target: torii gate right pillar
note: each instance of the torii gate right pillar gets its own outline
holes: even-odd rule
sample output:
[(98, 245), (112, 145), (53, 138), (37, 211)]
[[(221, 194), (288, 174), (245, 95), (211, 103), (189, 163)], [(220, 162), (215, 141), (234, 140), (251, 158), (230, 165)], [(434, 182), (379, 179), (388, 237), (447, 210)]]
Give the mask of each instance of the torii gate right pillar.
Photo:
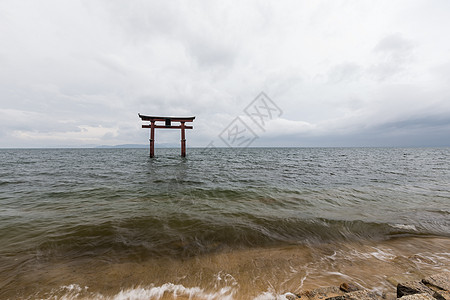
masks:
[(155, 139), (154, 141), (155, 135), (155, 121), (151, 121), (150, 130), (150, 157), (153, 158), (154, 156), (154, 145)]
[(186, 147), (185, 130), (185, 122), (182, 121), (181, 124), (181, 156), (184, 157), (186, 156)]

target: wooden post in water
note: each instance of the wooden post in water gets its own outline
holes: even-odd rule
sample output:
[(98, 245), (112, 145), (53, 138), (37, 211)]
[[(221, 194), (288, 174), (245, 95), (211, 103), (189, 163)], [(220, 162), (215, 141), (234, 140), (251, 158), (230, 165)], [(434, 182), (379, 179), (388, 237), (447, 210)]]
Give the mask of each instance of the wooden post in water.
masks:
[(181, 156), (184, 157), (186, 156), (186, 147), (185, 130), (185, 122), (183, 121), (181, 121)]
[(150, 157), (153, 158), (154, 156), (154, 145), (155, 125), (155, 121), (151, 121), (150, 134)]
[[(181, 156), (184, 157), (186, 156), (186, 146), (185, 129), (193, 129), (193, 126), (188, 126), (184, 124), (187, 122), (192, 122), (196, 117), (163, 117), (149, 116), (138, 114), (142, 121), (150, 121), (150, 124), (142, 125), (142, 128), (150, 128), (150, 157), (154, 157), (155, 128), (181, 129)], [(180, 125), (172, 125), (172, 122), (180, 122)], [(164, 125), (159, 125), (155, 122), (164, 122)]]

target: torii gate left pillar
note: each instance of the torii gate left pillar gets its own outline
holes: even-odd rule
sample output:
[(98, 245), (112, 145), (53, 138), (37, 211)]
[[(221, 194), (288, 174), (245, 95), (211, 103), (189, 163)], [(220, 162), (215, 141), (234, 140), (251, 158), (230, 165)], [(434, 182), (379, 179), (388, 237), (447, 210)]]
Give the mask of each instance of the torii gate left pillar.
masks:
[[(193, 126), (186, 126), (185, 123), (194, 121), (195, 117), (165, 117), (147, 116), (139, 114), (137, 115), (144, 121), (150, 121), (150, 125), (142, 125), (142, 128), (150, 128), (150, 157), (154, 157), (155, 128), (181, 129), (181, 156), (184, 157), (186, 156), (186, 148), (185, 129), (193, 129)], [(159, 125), (155, 123), (161, 121), (166, 123), (163, 125)], [(180, 122), (180, 125), (172, 125), (172, 122)]]

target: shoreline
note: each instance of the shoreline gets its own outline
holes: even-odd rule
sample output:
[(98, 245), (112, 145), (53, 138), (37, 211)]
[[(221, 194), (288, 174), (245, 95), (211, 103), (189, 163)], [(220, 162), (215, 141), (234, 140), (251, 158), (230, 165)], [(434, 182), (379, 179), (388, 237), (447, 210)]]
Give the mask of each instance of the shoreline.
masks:
[[(299, 294), (303, 291), (311, 291), (328, 286), (340, 286), (344, 281), (380, 295), (384, 292), (392, 295), (398, 283), (418, 280), (450, 269), (450, 238), (442, 237), (404, 237), (390, 240), (323, 244), (317, 245), (297, 245), (280, 247), (247, 249), (221, 252), (180, 259), (165, 257), (147, 258), (143, 260), (104, 261), (99, 257), (84, 258), (77, 260), (70, 258), (56, 258), (34, 264), (30, 270), (24, 263), (20, 274), (13, 274), (13, 280), (7, 286), (3, 286), (0, 298), (25, 299), (173, 299), (176, 294), (179, 300), (194, 294), (193, 299), (282, 299), (286, 293)], [(10, 280), (5, 273), (0, 276), (2, 281)]]

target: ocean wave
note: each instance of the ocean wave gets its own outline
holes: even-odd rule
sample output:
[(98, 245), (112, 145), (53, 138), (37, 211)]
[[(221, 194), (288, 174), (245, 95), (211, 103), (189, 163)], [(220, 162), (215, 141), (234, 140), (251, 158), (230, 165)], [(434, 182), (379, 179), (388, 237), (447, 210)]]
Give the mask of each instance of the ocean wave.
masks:
[(413, 225), (366, 222), (359, 220), (348, 221), (344, 220), (333, 220), (321, 218), (313, 219), (296, 219), (270, 218), (251, 216), (234, 216), (234, 220), (227, 219), (199, 218), (178, 215), (166, 218), (144, 217), (113, 222), (109, 221), (98, 224), (86, 224), (65, 228), (59, 232), (42, 237), (37, 249), (44, 255), (85, 256), (112, 253), (119, 256), (152, 257), (168, 256), (173, 257), (186, 257), (227, 250), (280, 245), (302, 245), (335, 242), (375, 240), (384, 240), (402, 236), (413, 236), (422, 233)]
[[(94, 293), (90, 292), (88, 287), (83, 287), (77, 284), (72, 284), (66, 285), (54, 290), (42, 299), (47, 299), (74, 300), (78, 299), (101, 300), (140, 300), (144, 299), (153, 300), (183, 298), (205, 300), (231, 300), (235, 299), (238, 289), (231, 287), (225, 287), (221, 288), (216, 291), (208, 291), (199, 287), (186, 287), (180, 284), (166, 283), (159, 286), (138, 287), (122, 290), (118, 293), (111, 296), (107, 296), (100, 293)], [(253, 298), (253, 300), (286, 300), (291, 299), (290, 296), (296, 296), (289, 292), (281, 294), (271, 291), (265, 291)]]

